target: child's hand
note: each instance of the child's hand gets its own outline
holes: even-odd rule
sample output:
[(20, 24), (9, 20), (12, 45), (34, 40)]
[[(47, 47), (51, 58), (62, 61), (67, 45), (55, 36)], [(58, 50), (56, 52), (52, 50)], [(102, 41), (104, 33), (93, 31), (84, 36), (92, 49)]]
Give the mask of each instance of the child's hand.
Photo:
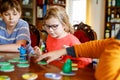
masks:
[(47, 61), (47, 63), (49, 63), (57, 59), (62, 56), (67, 54), (66, 49), (60, 49), (62, 50), (58, 50), (50, 52), (40, 55), (38, 59), (35, 61), (40, 61), (44, 59), (48, 60)]
[(42, 52), (38, 46), (35, 46), (34, 49), (34, 53), (38, 56), (42, 55)]
[(71, 46), (63, 45), (63, 49), (64, 48), (70, 47)]

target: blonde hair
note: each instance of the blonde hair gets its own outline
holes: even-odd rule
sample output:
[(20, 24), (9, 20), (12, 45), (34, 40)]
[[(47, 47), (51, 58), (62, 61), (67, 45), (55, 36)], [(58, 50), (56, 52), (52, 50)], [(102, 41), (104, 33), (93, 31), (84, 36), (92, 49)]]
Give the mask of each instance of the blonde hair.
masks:
[(74, 31), (74, 30), (71, 25), (69, 19), (69, 18), (66, 12), (64, 7), (60, 6), (53, 6), (49, 7), (49, 9), (47, 11), (45, 16), (44, 17), (43, 23), (45, 24), (45, 22), (48, 18), (49, 19), (53, 17), (58, 19), (63, 26), (65, 26), (65, 31), (68, 32), (73, 33)]

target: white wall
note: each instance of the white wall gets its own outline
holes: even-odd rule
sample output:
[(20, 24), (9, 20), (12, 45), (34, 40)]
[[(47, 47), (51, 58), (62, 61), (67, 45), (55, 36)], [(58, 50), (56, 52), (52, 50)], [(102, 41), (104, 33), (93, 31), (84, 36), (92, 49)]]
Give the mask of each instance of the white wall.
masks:
[(104, 37), (104, 24), (105, 20), (104, 22), (105, 18), (105, 0), (98, 0), (98, 2), (97, 4), (96, 2), (97, 0), (91, 0), (89, 4), (90, 4), (90, 5), (89, 9), (90, 7), (89, 12), (89, 20), (88, 24), (92, 26), (92, 28), (96, 31), (98, 38), (99, 39), (103, 39)]
[[(91, 25), (94, 30), (96, 31), (98, 38), (99, 39), (103, 39), (104, 37), (104, 23), (105, 15), (104, 17), (105, 11), (105, 0), (98, 0), (98, 2), (97, 4), (97, 0), (86, 0), (90, 2), (89, 3), (88, 9), (89, 8), (88, 12), (89, 16), (86, 17), (89, 18), (89, 22), (88, 20), (87, 24)], [(70, 18), (71, 22), (74, 22), (71, 20), (74, 20), (72, 16), (72, 10), (73, 12), (72, 7), (73, 3), (72, 5), (72, 0), (67, 0), (67, 8), (66, 9)], [(78, 9), (76, 6), (76, 11)], [(83, 12), (81, 11), (79, 14), (80, 14)]]
[(71, 17), (72, 13), (72, 7), (73, 5), (71, 0), (66, 0), (66, 11), (69, 16), (70, 21), (72, 24), (72, 15)]

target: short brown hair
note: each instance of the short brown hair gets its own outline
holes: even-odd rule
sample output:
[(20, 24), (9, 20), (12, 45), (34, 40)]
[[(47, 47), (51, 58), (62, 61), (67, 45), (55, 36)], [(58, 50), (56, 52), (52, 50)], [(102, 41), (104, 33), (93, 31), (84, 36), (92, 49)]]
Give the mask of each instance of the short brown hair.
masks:
[(14, 9), (14, 8), (19, 12), (21, 12), (21, 6), (18, 0), (2, 0), (0, 3), (0, 11), (1, 15), (2, 13), (8, 11), (6, 10)]

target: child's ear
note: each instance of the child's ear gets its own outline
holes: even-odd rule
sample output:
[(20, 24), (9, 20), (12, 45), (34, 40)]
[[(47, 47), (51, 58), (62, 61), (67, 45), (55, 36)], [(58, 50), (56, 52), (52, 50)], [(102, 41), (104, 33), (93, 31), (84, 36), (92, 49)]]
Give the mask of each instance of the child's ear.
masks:
[(20, 18), (21, 17), (22, 13), (23, 12), (18, 13), (20, 14)]
[(1, 12), (0, 14), (0, 18), (3, 18), (3, 14)]

